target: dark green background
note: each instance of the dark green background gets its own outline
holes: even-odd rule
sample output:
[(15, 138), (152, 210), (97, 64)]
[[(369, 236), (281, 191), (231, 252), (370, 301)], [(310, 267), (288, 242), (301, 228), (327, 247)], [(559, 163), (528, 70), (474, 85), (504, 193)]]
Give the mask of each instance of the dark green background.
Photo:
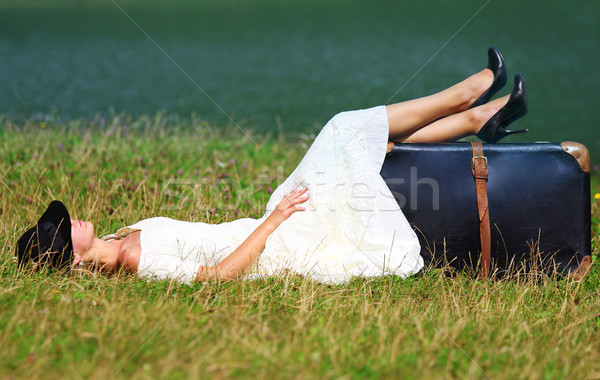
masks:
[[(510, 92), (513, 74), (520, 72), (526, 77), (531, 111), (514, 128), (530, 128), (530, 134), (511, 137), (503, 141), (575, 140), (586, 144), (595, 157), (600, 157), (599, 111), (600, 69), (600, 3), (596, 0), (564, 1), (447, 1), (300, 1), (148, 1), (114, 0), (235, 122), (268, 130), (279, 126), (285, 130), (315, 130), (336, 112), (422, 96), (441, 89), (486, 66), (486, 48), (493, 44), (503, 51), (511, 80), (502, 93)], [(0, 1), (0, 112), (15, 118), (58, 116), (63, 119), (109, 115), (113, 113), (141, 114), (162, 111), (187, 117), (193, 112), (202, 118), (223, 123), (227, 118), (110, 0), (66, 1)]]

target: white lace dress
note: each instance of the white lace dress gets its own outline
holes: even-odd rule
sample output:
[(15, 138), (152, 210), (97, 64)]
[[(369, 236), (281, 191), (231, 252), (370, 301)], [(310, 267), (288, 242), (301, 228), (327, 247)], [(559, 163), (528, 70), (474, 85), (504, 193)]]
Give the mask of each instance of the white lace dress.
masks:
[(394, 274), (405, 277), (418, 272), (423, 266), (418, 239), (379, 173), (384, 160), (388, 136), (388, 124), (385, 105), (368, 109), (341, 113), (332, 118), (321, 131), (296, 169), (273, 193), (266, 207), (266, 215), (260, 219), (246, 218), (216, 225), (178, 221), (167, 218), (151, 218), (121, 229), (108, 238), (124, 236), (135, 230), (141, 230), (141, 256), (138, 270), (140, 275), (157, 278), (172, 278), (186, 282), (193, 281), (201, 265), (214, 265), (233, 252), (264, 219), (287, 193), (298, 187), (308, 187), (310, 198), (304, 205), (308, 210), (294, 213), (271, 234), (257, 263), (250, 269), (249, 277), (255, 277), (292, 271), (325, 283), (342, 283), (355, 276), (376, 276)]

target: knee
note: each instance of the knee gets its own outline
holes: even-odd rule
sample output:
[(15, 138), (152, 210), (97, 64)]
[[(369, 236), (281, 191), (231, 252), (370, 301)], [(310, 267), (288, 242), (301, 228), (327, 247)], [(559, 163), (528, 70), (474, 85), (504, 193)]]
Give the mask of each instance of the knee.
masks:
[(350, 118), (352, 118), (352, 114), (356, 111), (344, 111), (339, 113), (338, 113), (332, 117), (329, 121), (329, 123), (343, 123), (349, 119)]

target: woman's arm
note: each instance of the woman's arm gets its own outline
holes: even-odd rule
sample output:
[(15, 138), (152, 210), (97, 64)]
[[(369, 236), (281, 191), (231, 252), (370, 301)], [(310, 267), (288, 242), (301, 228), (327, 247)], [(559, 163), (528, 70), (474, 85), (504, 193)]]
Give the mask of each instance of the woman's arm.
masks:
[(196, 277), (197, 281), (202, 281), (212, 278), (217, 278), (228, 279), (237, 277), (243, 274), (255, 261), (264, 249), (267, 239), (274, 230), (294, 212), (305, 210), (305, 208), (297, 205), (303, 203), (308, 199), (308, 195), (305, 195), (307, 189), (298, 190), (297, 189), (286, 195), (273, 211), (248, 237), (240, 246), (216, 266), (212, 267), (201, 266)]

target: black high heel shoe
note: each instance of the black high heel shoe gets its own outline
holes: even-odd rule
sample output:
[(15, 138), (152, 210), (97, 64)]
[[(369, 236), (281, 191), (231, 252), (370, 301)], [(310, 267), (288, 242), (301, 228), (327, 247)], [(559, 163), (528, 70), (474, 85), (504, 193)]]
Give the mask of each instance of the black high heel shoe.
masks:
[(505, 64), (502, 56), (498, 49), (494, 47), (490, 47), (488, 50), (488, 63), (487, 68), (491, 70), (494, 75), (493, 84), (469, 107), (472, 108), (487, 103), (491, 98), (495, 94), (507, 83), (507, 73)]
[(516, 74), (514, 79), (515, 85), (508, 101), (502, 108), (487, 121), (477, 134), (477, 137), (488, 143), (494, 143), (508, 135), (518, 133), (527, 132), (527, 129), (519, 130), (506, 130), (507, 126), (514, 121), (523, 116), (527, 113), (527, 93), (523, 77), (519, 74)]

